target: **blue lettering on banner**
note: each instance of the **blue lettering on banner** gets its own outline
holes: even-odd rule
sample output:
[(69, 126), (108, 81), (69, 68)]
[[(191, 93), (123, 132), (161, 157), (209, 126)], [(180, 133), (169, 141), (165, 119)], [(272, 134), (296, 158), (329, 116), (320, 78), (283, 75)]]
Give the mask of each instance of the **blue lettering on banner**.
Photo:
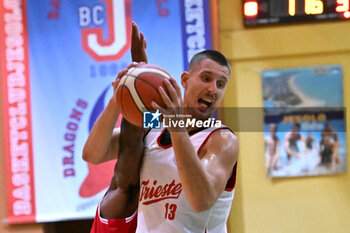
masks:
[(63, 174), (64, 178), (73, 177), (75, 177), (74, 158), (74, 153), (76, 137), (76, 133), (79, 127), (79, 124), (81, 120), (83, 113), (83, 111), (87, 108), (88, 104), (85, 100), (79, 99), (76, 102), (75, 106), (72, 110), (70, 115), (70, 119), (66, 126), (66, 130), (67, 130), (64, 136), (64, 138), (67, 144), (63, 147), (63, 148), (65, 155), (62, 160), (62, 163), (64, 167)]
[(183, 0), (181, 6), (182, 32), (183, 47), (184, 61), (184, 69), (187, 69), (191, 58), (195, 54), (203, 50), (212, 48), (210, 21), (209, 0)]

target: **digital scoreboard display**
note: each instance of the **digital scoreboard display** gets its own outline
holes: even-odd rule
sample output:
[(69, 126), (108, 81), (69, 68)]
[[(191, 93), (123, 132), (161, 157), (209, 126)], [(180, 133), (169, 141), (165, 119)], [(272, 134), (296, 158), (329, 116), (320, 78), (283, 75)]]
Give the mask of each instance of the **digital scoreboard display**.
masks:
[(346, 20), (350, 18), (350, 0), (243, 0), (243, 13), (245, 26), (252, 26), (273, 24), (286, 23), (291, 23), (315, 21), (328, 20)]

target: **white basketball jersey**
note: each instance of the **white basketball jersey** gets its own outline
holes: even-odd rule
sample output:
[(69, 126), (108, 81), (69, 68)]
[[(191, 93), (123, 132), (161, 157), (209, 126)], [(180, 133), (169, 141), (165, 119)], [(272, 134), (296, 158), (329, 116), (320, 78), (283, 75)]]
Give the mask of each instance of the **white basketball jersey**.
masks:
[[(234, 189), (236, 170), (236, 164), (233, 170), (233, 175), (228, 183), (228, 187), (224, 190), (217, 201), (209, 210), (197, 213), (192, 210), (183, 190), (179, 177), (174, 153), (172, 145), (165, 146), (161, 144), (161, 136), (165, 131), (159, 131), (151, 130), (145, 138), (145, 153), (140, 176), (140, 193), (138, 211), (138, 220), (137, 233), (179, 233), (183, 232), (194, 233), (226, 233), (226, 222), (230, 211), (231, 205), (234, 195)], [(214, 131), (221, 129), (229, 129), (226, 127), (216, 128), (212, 127), (193, 134), (190, 139), (197, 153), (201, 147)]]

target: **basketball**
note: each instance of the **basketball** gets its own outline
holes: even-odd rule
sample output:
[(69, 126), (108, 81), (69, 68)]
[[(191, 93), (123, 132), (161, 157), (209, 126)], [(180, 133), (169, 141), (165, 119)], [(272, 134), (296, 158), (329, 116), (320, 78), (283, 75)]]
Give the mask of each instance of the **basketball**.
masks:
[(143, 123), (143, 111), (157, 111), (151, 105), (152, 101), (155, 101), (160, 107), (166, 107), (159, 93), (158, 89), (161, 85), (166, 92), (166, 87), (163, 82), (166, 79), (170, 81), (171, 75), (166, 71), (162, 68), (158, 66), (149, 64), (140, 64), (135, 67), (130, 68), (126, 74), (122, 76), (117, 88), (116, 96), (117, 100), (117, 104), (120, 111), (124, 118), (132, 124), (137, 126), (142, 127)]

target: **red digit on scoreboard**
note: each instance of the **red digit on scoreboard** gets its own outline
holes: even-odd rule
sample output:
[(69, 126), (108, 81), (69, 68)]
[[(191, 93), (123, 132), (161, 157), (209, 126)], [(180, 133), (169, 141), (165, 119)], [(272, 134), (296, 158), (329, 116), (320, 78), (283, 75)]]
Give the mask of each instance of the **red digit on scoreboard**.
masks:
[(244, 15), (248, 17), (254, 17), (258, 15), (258, 2), (256, 1), (249, 1), (244, 3)]
[(338, 0), (336, 1), (337, 3), (337, 7), (336, 5), (335, 11), (341, 13), (343, 12), (344, 13), (344, 17), (346, 18), (350, 18), (350, 13), (349, 9), (350, 7), (350, 3), (349, 5), (350, 0)]
[(349, 11), (349, 0), (337, 0), (337, 5), (335, 10), (338, 12), (344, 12)]

